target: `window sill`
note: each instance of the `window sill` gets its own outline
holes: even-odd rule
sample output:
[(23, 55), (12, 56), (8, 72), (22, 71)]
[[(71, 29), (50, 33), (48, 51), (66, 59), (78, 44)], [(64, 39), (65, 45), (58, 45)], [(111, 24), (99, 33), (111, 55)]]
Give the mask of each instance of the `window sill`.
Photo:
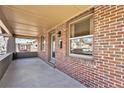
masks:
[(91, 55), (83, 55), (73, 54), (69, 54), (70, 57), (74, 57), (79, 58), (86, 60), (91, 60), (92, 61), (93, 60), (93, 56)]

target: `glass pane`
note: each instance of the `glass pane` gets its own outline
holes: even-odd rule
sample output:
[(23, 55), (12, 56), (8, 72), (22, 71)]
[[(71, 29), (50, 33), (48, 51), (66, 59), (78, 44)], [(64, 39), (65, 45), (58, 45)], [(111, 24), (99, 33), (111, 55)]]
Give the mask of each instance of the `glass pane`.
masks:
[(90, 35), (90, 19), (85, 19), (87, 20), (84, 20), (76, 24), (75, 25), (75, 30), (74, 28), (75, 32), (74, 34), (76, 34), (73, 36), (77, 37), (86, 35)]
[(80, 54), (85, 55), (83, 54), (88, 55), (92, 55), (92, 52), (93, 48), (92, 50), (93, 44), (92, 46), (93, 38), (92, 36), (88, 36), (86, 37), (79, 38), (71, 39), (70, 42), (70, 46), (71, 44), (70, 51), (71, 53), (76, 54)]
[(55, 58), (55, 36), (52, 36), (52, 57)]
[(85, 36), (86, 35), (90, 35), (90, 29), (91, 31), (90, 26), (91, 22), (90, 19), (92, 18), (88, 17), (90, 18), (87, 18), (76, 23), (70, 25), (70, 34), (71, 38), (76, 37)]
[(9, 37), (0, 36), (0, 55), (6, 54), (7, 50), (7, 45)]
[(80, 39), (74, 39), (70, 41), (71, 45), (71, 53), (76, 53), (76, 54), (80, 53), (81, 49), (80, 51), (81, 47), (80, 42)]

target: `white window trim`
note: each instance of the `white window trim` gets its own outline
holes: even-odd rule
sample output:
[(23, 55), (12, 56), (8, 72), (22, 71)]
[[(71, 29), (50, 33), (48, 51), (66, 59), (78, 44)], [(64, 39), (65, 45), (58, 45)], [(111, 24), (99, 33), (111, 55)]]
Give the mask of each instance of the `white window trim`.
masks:
[(70, 38), (69, 37), (70, 40), (74, 39), (78, 39), (88, 37), (92, 37), (94, 35), (87, 35), (78, 37)]
[(68, 47), (69, 51), (69, 56), (74, 57), (76, 57), (86, 59), (91, 59), (92, 60), (93, 59), (93, 55), (84, 55), (86, 54), (82, 55), (78, 54), (74, 54), (70, 52), (70, 40), (78, 38), (82, 38), (92, 36), (94, 35), (88, 35), (84, 36), (76, 37), (71, 38), (70, 36), (71, 26), (72, 25), (79, 22), (80, 21), (92, 16), (93, 16), (93, 12), (92, 14), (90, 14), (79, 19), (74, 21), (69, 24), (69, 49)]

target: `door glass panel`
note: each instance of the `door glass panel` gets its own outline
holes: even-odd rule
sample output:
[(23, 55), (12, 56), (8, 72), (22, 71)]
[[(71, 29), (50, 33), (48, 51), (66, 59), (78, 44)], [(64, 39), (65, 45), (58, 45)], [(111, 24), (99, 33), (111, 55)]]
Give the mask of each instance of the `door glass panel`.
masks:
[(55, 58), (55, 36), (52, 36), (52, 57)]

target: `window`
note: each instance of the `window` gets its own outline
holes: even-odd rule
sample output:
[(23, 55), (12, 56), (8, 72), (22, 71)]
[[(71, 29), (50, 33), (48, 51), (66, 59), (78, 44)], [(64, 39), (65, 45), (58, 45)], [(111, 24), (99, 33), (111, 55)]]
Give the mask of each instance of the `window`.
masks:
[(30, 39), (26, 38), (16, 38), (16, 52), (36, 52), (38, 49), (38, 44), (37, 39), (32, 39), (28, 38)]
[(92, 36), (93, 32), (93, 22), (92, 15), (90, 15), (86, 17), (70, 24), (70, 36), (69, 40), (70, 44), (69, 52), (70, 54), (85, 55), (92, 55), (93, 45), (93, 34)]
[(45, 51), (45, 36), (41, 36), (41, 50), (44, 51)]
[(6, 54), (7, 52), (7, 45), (9, 37), (1, 36), (0, 37), (0, 55)]
[(8, 51), (9, 53), (9, 48), (7, 47), (9, 47), (8, 43), (10, 39), (10, 38), (12, 35), (8, 28), (6, 26), (0, 18), (0, 55), (3, 55), (7, 53)]
[[(0, 55), (3, 55), (7, 53), (7, 46), (9, 37), (7, 35), (3, 28), (0, 28)], [(4, 37), (4, 35), (5, 35), (5, 36)]]

